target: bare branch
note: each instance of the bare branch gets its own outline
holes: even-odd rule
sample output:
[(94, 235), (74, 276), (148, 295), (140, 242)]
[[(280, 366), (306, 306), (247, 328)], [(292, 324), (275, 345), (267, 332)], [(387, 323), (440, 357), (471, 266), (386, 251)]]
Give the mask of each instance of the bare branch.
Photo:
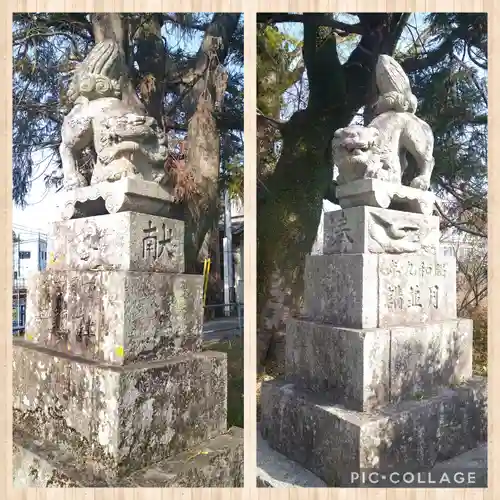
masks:
[(186, 28), (191, 29), (199, 30), (204, 32), (209, 27), (210, 23), (204, 23), (200, 24), (187, 22), (183, 19), (179, 18), (177, 14), (173, 13), (163, 14), (163, 18), (173, 23)]
[(428, 51), (426, 56), (422, 57), (420, 54), (415, 57), (410, 57), (403, 60), (401, 64), (406, 73), (409, 73), (427, 68), (436, 64), (442, 60), (451, 53), (453, 52), (454, 44), (454, 39), (447, 39), (439, 47), (432, 51)]
[(444, 218), (449, 225), (461, 231), (478, 237), (485, 238), (487, 237), (487, 235), (478, 231), (475, 231), (467, 227), (468, 223), (464, 222), (456, 222), (451, 220), (444, 212), (441, 208), (438, 203), (435, 203), (435, 206), (440, 215)]
[(331, 27), (339, 33), (345, 35), (354, 33), (362, 35), (365, 31), (364, 25), (362, 23), (352, 24), (341, 22), (334, 19), (325, 14), (313, 14), (309, 13), (305, 14), (293, 13), (262, 13), (257, 15), (257, 21), (268, 24), (296, 22), (300, 23), (313, 22), (319, 26), (324, 26)]
[(279, 130), (281, 130), (284, 125), (286, 125), (287, 121), (285, 121), (273, 118), (268, 116), (263, 113), (257, 108), (257, 115), (263, 119), (267, 121)]

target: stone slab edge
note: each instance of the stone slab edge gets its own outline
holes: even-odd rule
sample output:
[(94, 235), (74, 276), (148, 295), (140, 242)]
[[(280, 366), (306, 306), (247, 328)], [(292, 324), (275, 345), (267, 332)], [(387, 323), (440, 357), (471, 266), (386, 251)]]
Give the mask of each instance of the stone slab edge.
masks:
[(89, 476), (86, 472), (74, 464), (78, 463), (71, 454), (49, 443), (41, 443), (22, 431), (14, 431), (13, 456), (13, 473), (14, 487), (24, 488), (29, 487), (45, 488), (50, 487), (198, 487), (243, 487), (243, 430), (232, 426), (228, 431), (189, 450), (134, 473), (115, 482), (108, 482), (101, 478)]
[(262, 437), (259, 430), (257, 430), (257, 487), (269, 487), (273, 488), (288, 487), (327, 487), (327, 484), (317, 476), (303, 467), (295, 461), (289, 459), (280, 453), (272, 449)]
[[(272, 488), (289, 487), (329, 487), (320, 478), (290, 459), (270, 448), (266, 441), (262, 438), (258, 431), (257, 436), (257, 487), (268, 487)], [(457, 471), (474, 471), (476, 475), (476, 487), (488, 488), (487, 451), (487, 443), (482, 443), (481, 445), (447, 461), (438, 463), (430, 471), (436, 478), (438, 474), (448, 473), (452, 474)], [(360, 488), (364, 486), (355, 486)]]

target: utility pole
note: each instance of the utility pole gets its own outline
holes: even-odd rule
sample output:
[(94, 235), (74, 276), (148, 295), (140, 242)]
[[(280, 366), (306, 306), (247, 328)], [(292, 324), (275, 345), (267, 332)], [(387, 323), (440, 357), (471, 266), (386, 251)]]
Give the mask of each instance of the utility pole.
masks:
[[(231, 215), (231, 210), (228, 190), (224, 189), (224, 215), (225, 235), (223, 239), (224, 271), (224, 301), (226, 305), (234, 302), (234, 283), (233, 274), (232, 251), (232, 238)], [(230, 316), (231, 310), (231, 306), (225, 306), (225, 316)]]
[(14, 286), (15, 286), (16, 290), (16, 325), (18, 328), (21, 326), (20, 321), (20, 311), (21, 313), (20, 306), (20, 243), (21, 239), (20, 235), (16, 235), (15, 248), (17, 248), (16, 254), (14, 256), (16, 260), (14, 264), (17, 268), (17, 274)]

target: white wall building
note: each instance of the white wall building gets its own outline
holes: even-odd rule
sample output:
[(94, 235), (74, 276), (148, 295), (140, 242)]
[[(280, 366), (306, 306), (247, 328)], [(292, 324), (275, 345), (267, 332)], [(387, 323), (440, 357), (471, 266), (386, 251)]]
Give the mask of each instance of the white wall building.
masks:
[(22, 288), (26, 286), (26, 281), (29, 276), (34, 273), (45, 269), (47, 265), (47, 235), (30, 231), (14, 229), (13, 234), (14, 239), (13, 244), (13, 273), (14, 287), (18, 287)]
[[(237, 302), (242, 303), (244, 302), (243, 298), (244, 290), (244, 245), (240, 245), (233, 251), (234, 261), (234, 282), (236, 298)], [(239, 200), (234, 199), (230, 201), (231, 207), (231, 224), (233, 233), (242, 233), (244, 226), (244, 210), (243, 203)]]
[[(244, 301), (243, 295), (244, 287), (244, 247), (243, 243), (244, 239), (244, 210), (242, 201), (235, 199), (229, 199), (228, 210), (225, 207), (225, 203), (226, 195), (221, 199), (221, 213), (219, 222), (220, 242), (221, 273), (224, 278), (224, 303), (235, 302), (242, 305)], [(226, 228), (226, 216), (229, 217), (230, 224)], [(231, 294), (229, 290), (234, 288), (234, 298), (231, 298)]]
[(47, 238), (45, 234), (40, 233), (27, 229), (13, 227), (15, 228), (12, 233), (13, 239), (13, 316), (12, 326), (14, 333), (24, 331), (26, 315), (26, 308), (27, 280), (32, 274), (45, 269), (47, 264)]

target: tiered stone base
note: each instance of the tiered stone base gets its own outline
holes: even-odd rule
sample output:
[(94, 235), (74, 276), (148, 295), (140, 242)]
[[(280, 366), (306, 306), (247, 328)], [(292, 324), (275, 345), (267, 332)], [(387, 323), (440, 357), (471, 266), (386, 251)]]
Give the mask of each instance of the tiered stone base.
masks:
[(386, 404), (421, 398), (431, 393), (435, 387), (453, 385), (472, 377), (472, 354), (473, 346), (472, 321), (461, 318), (412, 326), (398, 326), (383, 328), (361, 329), (343, 328), (302, 319), (290, 319), (287, 325), (286, 348), (286, 379), (296, 386), (329, 396), (329, 400), (352, 410), (361, 411), (373, 409)]
[(50, 269), (36, 274), (28, 286), (26, 338), (14, 340), (13, 357), (14, 482), (24, 486), (187, 486), (241, 486), (243, 441), (240, 429), (227, 432), (227, 361), (225, 353), (202, 351), (203, 276), (184, 274), (184, 222), (175, 219), (171, 195), (155, 183), (136, 179), (125, 179), (115, 183), (103, 183), (65, 193), (63, 199), (65, 221), (54, 223), (55, 247)]
[(228, 432), (203, 442), (188, 450), (124, 477), (111, 479), (103, 475), (97, 477), (94, 473), (95, 467), (90, 467), (89, 463), (82, 462), (77, 455), (68, 452), (53, 444), (39, 441), (27, 434), (19, 431), (14, 433), (13, 460), (14, 487), (35, 487), (39, 488), (56, 487), (218, 487), (243, 487), (243, 431), (238, 428), (231, 428)]
[(13, 351), (14, 411), (14, 427), (17, 432), (34, 436), (42, 442), (50, 443), (82, 461), (82, 468), (93, 468), (94, 477), (105, 477), (108, 482), (152, 464), (169, 458), (226, 432), (227, 406), (226, 400), (227, 382), (227, 362), (225, 353), (212, 352), (192, 353), (162, 361), (116, 366), (56, 352), (16, 339)]
[(407, 401), (368, 412), (351, 411), (340, 405), (332, 405), (331, 400), (321, 395), (298, 389), (292, 384), (274, 381), (263, 384), (261, 396), (262, 414), (260, 425), (263, 436), (271, 447), (313, 472), (330, 486), (352, 486), (351, 473), (362, 470), (392, 471), (396, 470), (413, 471), (430, 469), (438, 462), (446, 460), (476, 447), (486, 439), (486, 400), (486, 381), (482, 378), (473, 378), (459, 386), (437, 390), (435, 395), (424, 400)]
[[(364, 180), (343, 186), (337, 194), (344, 209), (326, 214), (324, 224), (323, 255), (308, 256), (305, 263), (303, 316), (287, 322), (285, 376), (283, 381), (268, 382), (262, 385), (260, 429), (267, 446), (283, 458), (276, 457), (275, 476), (284, 475), (282, 480), (274, 481), (264, 458), (260, 483), (270, 485), (291, 482), (286, 476), (307, 477), (291, 461), (313, 473), (328, 486), (348, 487), (363, 484), (362, 473), (421, 472), (478, 447), (487, 437), (487, 405), (486, 380), (472, 377), (473, 321), (456, 317), (456, 258), (439, 255), (439, 217), (431, 217), (434, 195), (409, 187), (397, 188), (381, 181)], [(360, 475), (362, 481), (352, 482), (356, 473)]]

